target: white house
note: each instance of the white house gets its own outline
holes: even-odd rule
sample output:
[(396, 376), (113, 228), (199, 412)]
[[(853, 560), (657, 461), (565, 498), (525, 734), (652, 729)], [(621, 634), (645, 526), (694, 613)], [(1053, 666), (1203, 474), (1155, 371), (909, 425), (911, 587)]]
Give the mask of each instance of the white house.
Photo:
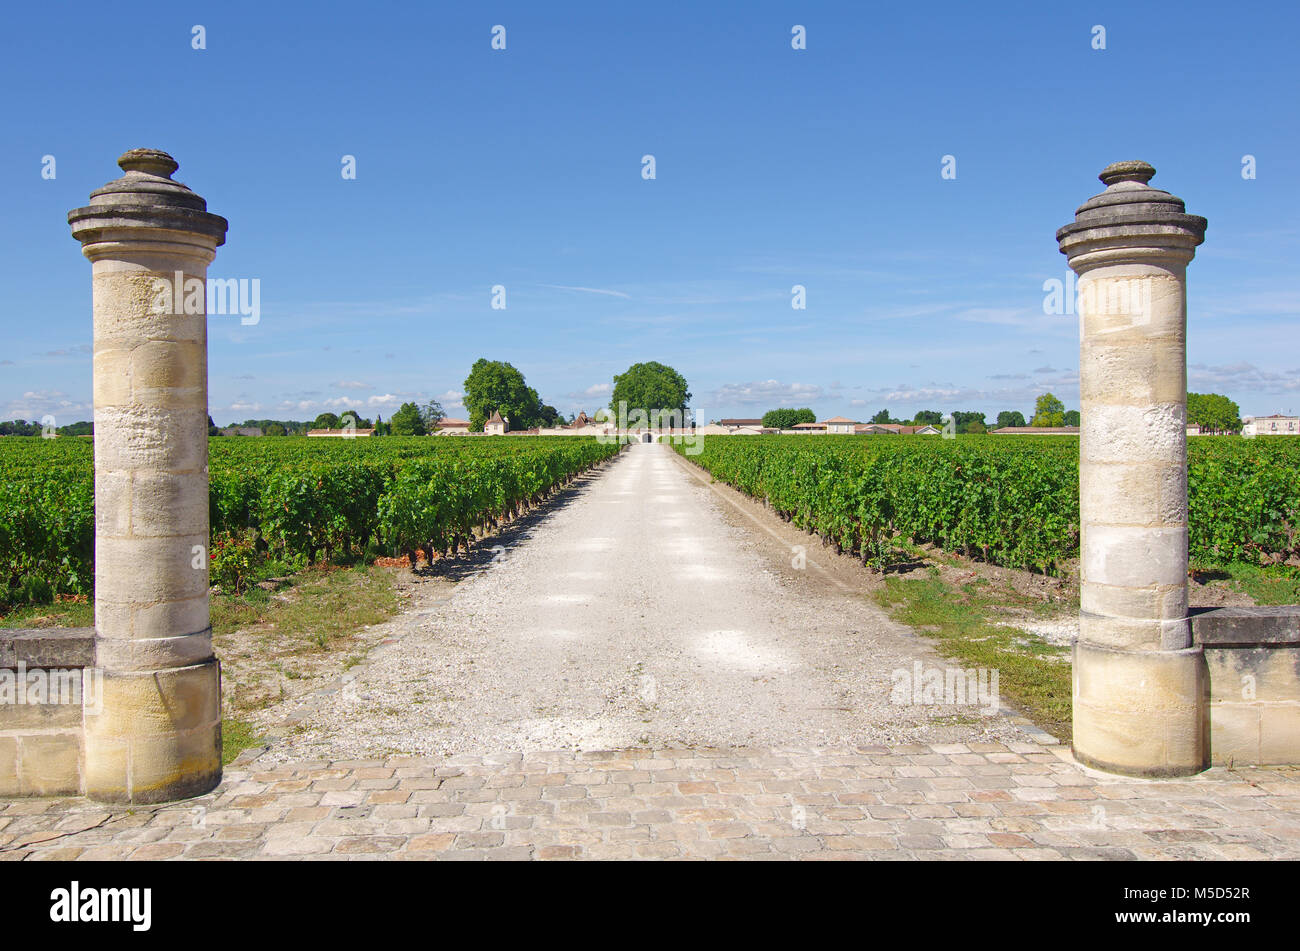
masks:
[(434, 428), (437, 435), (463, 435), (468, 433), (469, 427), (469, 421), (455, 418), (443, 417), (436, 422)]
[(829, 434), (854, 434), (858, 425), (860, 425), (859, 421), (851, 420), (841, 416), (835, 416), (824, 421), (826, 432)]
[(485, 423), (484, 431), (486, 435), (505, 435), (509, 430), (509, 418), (501, 416), (498, 410), (494, 410), (493, 414)]
[(1300, 435), (1300, 417), (1275, 414), (1270, 416), (1256, 417), (1248, 416), (1243, 419), (1242, 436), (1275, 435)]

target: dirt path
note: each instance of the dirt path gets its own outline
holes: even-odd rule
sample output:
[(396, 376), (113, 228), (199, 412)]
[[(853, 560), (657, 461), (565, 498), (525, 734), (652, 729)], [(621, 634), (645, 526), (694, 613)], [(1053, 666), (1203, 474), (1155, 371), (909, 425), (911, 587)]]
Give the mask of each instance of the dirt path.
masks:
[(921, 640), (886, 616), (836, 567), (823, 568), (810, 547), (808, 568), (794, 570), (785, 526), (761, 512), (742, 513), (660, 445), (637, 445), (517, 531), (450, 586), (431, 581), (429, 598), (415, 597), (412, 609), (385, 625), (385, 642), (335, 690), (290, 702), (278, 711), (291, 726), (261, 762), (457, 752), (754, 746), (849, 747), (865, 744), (956, 742), (1027, 738), (1002, 715), (984, 716), (978, 706), (891, 703), (895, 672), (946, 666)]

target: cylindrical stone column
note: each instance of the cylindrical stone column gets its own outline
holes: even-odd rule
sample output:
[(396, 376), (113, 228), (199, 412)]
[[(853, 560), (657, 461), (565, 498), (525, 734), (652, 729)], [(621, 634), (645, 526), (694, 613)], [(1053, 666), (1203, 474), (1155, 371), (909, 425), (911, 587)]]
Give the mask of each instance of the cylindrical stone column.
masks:
[(1194, 774), (1208, 766), (1206, 679), (1200, 650), (1192, 645), (1187, 596), (1186, 343), (1185, 267), (1204, 238), (1206, 219), (1185, 213), (1183, 200), (1147, 185), (1156, 170), (1146, 162), (1128, 161), (1109, 165), (1099, 176), (1107, 188), (1078, 208), (1075, 221), (1056, 232), (1060, 249), (1079, 278), (1081, 437), (1080, 441), (1081, 623), (1073, 661), (1073, 733), (1075, 757), (1082, 763), (1113, 772), (1143, 777)]
[(221, 776), (220, 671), (212, 650), (208, 600), (208, 483), (206, 324), (206, 271), (227, 231), (227, 220), (207, 212), (205, 200), (170, 177), (178, 165), (166, 152), (135, 148), (118, 159), (125, 175), (92, 193), (89, 206), (72, 210), (67, 219), (92, 266), (95, 513), (95, 614), (97, 666), (101, 673), (100, 702), (85, 711), (85, 794), (101, 801), (151, 803), (202, 794), (218, 784)]

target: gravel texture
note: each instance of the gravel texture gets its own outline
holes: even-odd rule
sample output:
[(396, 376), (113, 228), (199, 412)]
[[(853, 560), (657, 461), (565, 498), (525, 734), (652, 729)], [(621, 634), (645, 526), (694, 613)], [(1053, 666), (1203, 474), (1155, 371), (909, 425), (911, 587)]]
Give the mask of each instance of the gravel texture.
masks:
[(722, 512), (729, 504), (662, 445), (637, 445), (581, 482), (462, 574), (454, 587), (440, 581), (384, 628), (385, 643), (333, 688), (284, 704), (286, 730), (261, 761), (486, 751), (587, 750), (794, 745), (812, 747), (1026, 738), (1004, 713), (982, 715), (980, 706), (892, 703), (893, 672), (947, 666), (925, 643), (843, 582), (819, 584), (806, 569), (793, 581), (789, 566), (776, 560), (772, 531)]

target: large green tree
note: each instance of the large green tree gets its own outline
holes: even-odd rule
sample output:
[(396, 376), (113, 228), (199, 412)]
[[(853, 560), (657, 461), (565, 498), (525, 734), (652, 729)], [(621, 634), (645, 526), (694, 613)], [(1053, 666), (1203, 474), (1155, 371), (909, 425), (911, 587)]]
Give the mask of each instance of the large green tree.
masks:
[(393, 436), (416, 436), (425, 435), (426, 431), (419, 407), (414, 403), (408, 402), (403, 404), (390, 418), (390, 431)]
[(766, 412), (762, 418), (762, 423), (765, 428), (789, 429), (798, 424), (816, 422), (816, 414), (809, 408), (779, 408)]
[(542, 405), (536, 390), (526, 385), (523, 374), (509, 363), (480, 358), (473, 365), (464, 383), (464, 404), (469, 414), (471, 431), (481, 431), (486, 421), (494, 411), (509, 419), (511, 430), (525, 429), (542, 423)]
[(997, 421), (998, 428), (1013, 427), (1022, 427), (1026, 426), (1026, 421), (1023, 415), (1020, 411), (1002, 411), (998, 414)]
[(646, 362), (632, 365), (622, 374), (614, 376), (610, 407), (614, 414), (618, 414), (621, 403), (626, 402), (629, 419), (639, 411), (644, 412), (646, 418), (651, 426), (659, 425), (661, 414), (678, 413), (684, 421), (691, 396), (686, 379), (673, 368), (657, 362)]
[(1064, 423), (1064, 404), (1050, 392), (1037, 397), (1035, 408), (1035, 413), (1030, 422), (1030, 426), (1037, 427), (1061, 427)]
[(896, 422), (891, 416), (887, 409), (882, 409), (872, 416), (870, 422), (874, 424), (890, 424)]
[(1187, 421), (1215, 432), (1229, 432), (1239, 430), (1242, 424), (1238, 404), (1221, 394), (1200, 394), (1188, 392), (1187, 397)]
[(937, 411), (923, 410), (915, 414), (914, 423), (917, 425), (941, 425), (944, 421), (943, 414)]

